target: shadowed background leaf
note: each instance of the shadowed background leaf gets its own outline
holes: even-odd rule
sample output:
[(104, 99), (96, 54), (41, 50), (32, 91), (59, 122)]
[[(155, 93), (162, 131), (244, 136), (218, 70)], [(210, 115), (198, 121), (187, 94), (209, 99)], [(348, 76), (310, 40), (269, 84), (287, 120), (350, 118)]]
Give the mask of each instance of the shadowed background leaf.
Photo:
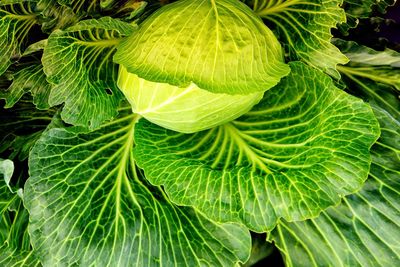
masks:
[(21, 1), (4, 1), (0, 2), (0, 75), (2, 75), (12, 63), (12, 61), (21, 56), (22, 52), (32, 37), (33, 40), (32, 30), (35, 25), (38, 24), (37, 18), (38, 14), (34, 9), (36, 1)]
[(14, 267), (25, 266), (29, 267), (34, 266), (42, 266), (35, 256), (30, 245), (30, 240), (27, 229), (28, 221), (29, 221), (28, 214), (23, 205), (21, 197), (22, 197), (22, 191), (20, 188), (17, 192), (10, 183), (11, 177), (13, 175), (14, 167), (13, 162), (7, 159), (0, 159), (0, 266)]

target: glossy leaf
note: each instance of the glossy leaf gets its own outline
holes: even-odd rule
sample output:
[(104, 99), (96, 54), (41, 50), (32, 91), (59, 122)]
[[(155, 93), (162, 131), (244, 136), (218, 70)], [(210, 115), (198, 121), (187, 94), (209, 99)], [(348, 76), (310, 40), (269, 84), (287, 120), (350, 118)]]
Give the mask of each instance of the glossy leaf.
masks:
[(18, 58), (22, 54), (24, 43), (28, 41), (28, 35), (34, 25), (37, 24), (37, 13), (35, 13), (34, 8), (35, 1), (2, 1), (0, 4), (0, 75), (2, 75), (12, 63), (12, 59)]
[(40, 263), (32, 251), (27, 230), (28, 220), (28, 214), (23, 205), (22, 200), (19, 195), (22, 191), (18, 193), (11, 188), (10, 180), (14, 170), (13, 162), (9, 160), (0, 159), (0, 265), (10, 267), (29, 266), (40, 266)]
[(245, 262), (250, 254), (250, 236), (246, 228), (231, 223), (221, 224), (207, 220), (204, 216), (189, 208), (176, 206), (170, 202), (162, 190), (147, 183), (140, 170), (136, 167), (132, 149), (133, 145), (134, 126), (138, 116), (124, 112), (125, 116), (104, 125), (97, 130), (87, 133), (81, 128), (55, 128), (44, 133), (35, 146), (29, 159), (30, 177), (25, 187), (25, 201), (30, 214), (30, 234), (38, 256), (45, 266), (70, 266), (74, 265), (117, 266), (195, 266), (199, 265), (232, 266), (239, 261)]
[[(6, 183), (3, 184), (4, 181), (9, 181), (11, 178), (14, 170), (14, 166), (12, 161), (7, 159), (0, 159), (0, 163), (1, 185), (5, 187)], [(3, 193), (7, 192), (9, 191), (3, 190), (0, 191)], [(3, 208), (0, 209), (3, 210)], [(4, 197), (7, 198), (9, 197)], [(3, 196), (2, 198), (4, 198)]]
[[(281, 250), (285, 256), (285, 262), (290, 266), (395, 266), (400, 265), (400, 248), (397, 243), (400, 238), (400, 207), (398, 201), (400, 197), (400, 103), (395, 88), (387, 84), (381, 84), (373, 80), (351, 74), (343, 72), (348, 90), (362, 97), (371, 103), (381, 128), (381, 136), (371, 149), (372, 163), (368, 180), (360, 191), (343, 199), (340, 205), (322, 212), (316, 219), (293, 223), (282, 221), (276, 229), (271, 233), (270, 237)], [(349, 57), (354, 60), (349, 63), (348, 68), (358, 64), (363, 64), (373, 66), (385, 66), (391, 68), (397, 60), (398, 55), (393, 51), (388, 50), (379, 52), (353, 43), (341, 41), (339, 45), (348, 53)]]
[(400, 237), (400, 207), (399, 203), (400, 195), (400, 121), (395, 119), (386, 111), (376, 107), (375, 113), (380, 122), (382, 134), (379, 140), (373, 147), (371, 152), (373, 161), (369, 178), (361, 191), (345, 198), (340, 205), (323, 212), (315, 219), (303, 222), (289, 223), (282, 221), (270, 237), (283, 252), (287, 266), (360, 266), (364, 267), (387, 266), (398, 266), (400, 262), (400, 247), (398, 241)]
[(360, 45), (354, 42), (350, 42), (339, 40), (335, 41), (341, 48), (343, 52), (347, 55), (351, 62), (345, 66), (340, 66), (339, 71), (349, 78), (365, 79), (369, 82), (374, 82), (391, 86), (400, 91), (400, 53), (390, 49), (386, 49), (383, 51), (377, 51), (368, 47)]
[(24, 67), (13, 74), (13, 80), (11, 85), (5, 90), (0, 90), (0, 98), (4, 98), (6, 102), (5, 108), (10, 108), (14, 106), (16, 102), (20, 100), (25, 93), (30, 92), (33, 97), (33, 102), (38, 109), (48, 109), (49, 107), (48, 100), (51, 88), (51, 85), (47, 82), (45, 73), (43, 71), (43, 67), (41, 64), (37, 64), (37, 62), (32, 62), (33, 64)]
[(253, 110), (233, 122), (201, 132), (189, 135), (167, 130), (143, 120), (138, 123), (135, 138), (137, 145), (135, 149), (138, 165), (145, 170), (146, 177), (152, 184), (163, 185), (171, 200), (180, 205), (192, 205), (214, 220), (224, 222), (241, 222), (252, 230), (259, 232), (271, 230), (281, 217), (291, 221), (306, 219), (317, 215), (326, 208), (339, 202), (340, 198), (359, 189), (367, 177), (370, 163), (369, 149), (379, 135), (379, 128), (372, 111), (368, 105), (336, 88), (328, 76), (301, 63), (291, 63), (291, 75), (282, 80), (280, 84), (265, 93), (264, 98)]
[(202, 89), (215, 93), (238, 94), (243, 95), (266, 90), (277, 84), (282, 77), (288, 75), (289, 67), (283, 63), (283, 56), (281, 47), (275, 36), (249, 8), (239, 1), (233, 0), (182, 0), (162, 7), (144, 21), (132, 35), (121, 43), (115, 56), (115, 61), (126, 67), (129, 72), (149, 81), (164, 83), (186, 88), (192, 82)]
[(64, 121), (71, 124), (87, 127), (91, 129), (99, 127), (102, 122), (111, 119), (117, 115), (117, 108), (122, 97), (116, 85), (118, 67), (111, 61), (115, 46), (121, 39), (132, 31), (132, 25), (107, 17), (103, 17), (98, 20), (88, 20), (82, 21), (65, 30), (55, 30), (48, 39), (48, 45), (44, 48), (43, 63), (44, 71), (48, 77), (48, 81), (54, 84), (50, 94), (49, 102), (52, 106), (65, 103), (61, 115)]
[[(399, 81), (396, 77), (399, 77), (400, 67), (400, 53), (387, 49), (383, 51), (376, 51), (367, 47), (358, 45), (353, 42), (338, 41), (339, 44), (352, 60), (347, 66), (341, 66), (339, 70), (342, 72), (343, 80), (349, 91), (382, 108), (391, 114), (392, 117), (400, 121)], [(383, 68), (387, 71), (383, 76), (380, 72)]]
[(386, 9), (387, 7), (395, 4), (396, 0), (365, 0), (361, 1), (355, 0), (344, 0), (343, 3), (343, 8), (345, 9), (347, 16), (353, 19), (367, 18), (370, 16), (374, 9), (378, 9), (379, 11), (383, 13)]
[(281, 41), (285, 43), (291, 58), (301, 60), (312, 66), (316, 67), (337, 78), (339, 78), (336, 68), (336, 64), (344, 64), (349, 60), (340, 52), (341, 51), (330, 42), (332, 37), (331, 30), (339, 23), (345, 22), (346, 18), (344, 10), (340, 6), (343, 0), (309, 0), (305, 1), (293, 0), (286, 1), (276, 0), (263, 0), (254, 2), (259, 3), (253, 7), (255, 12), (267, 21), (275, 26), (281, 36)]

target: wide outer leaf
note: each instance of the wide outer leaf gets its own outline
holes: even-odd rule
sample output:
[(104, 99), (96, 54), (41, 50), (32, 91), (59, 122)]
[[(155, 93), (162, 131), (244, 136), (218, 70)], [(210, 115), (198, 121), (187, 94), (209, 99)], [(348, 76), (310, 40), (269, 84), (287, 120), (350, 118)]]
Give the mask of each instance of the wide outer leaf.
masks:
[(280, 78), (288, 74), (289, 68), (283, 61), (283, 56), (281, 46), (275, 36), (249, 8), (239, 1), (235, 0), (182, 0), (162, 7), (143, 22), (133, 34), (119, 45), (115, 58), (116, 62), (125, 66), (129, 72), (136, 74), (140, 77), (150, 81), (167, 83), (181, 87), (186, 87), (192, 82), (201, 88), (216, 93), (239, 94), (247, 94), (266, 90), (277, 84)]
[(239, 261), (245, 262), (249, 256), (251, 245), (248, 230), (242, 226), (229, 223), (221, 224), (207, 220), (204, 216), (190, 208), (178, 207), (171, 203), (160, 188), (149, 185), (135, 165), (135, 160), (132, 149), (134, 127), (137, 116), (123, 112), (125, 116), (104, 125), (97, 130), (87, 133), (81, 128), (54, 128), (44, 133), (31, 152), (29, 160), (30, 176), (25, 188), (25, 202), (30, 214), (30, 234), (37, 254), (44, 266), (205, 266), (232, 266)]
[(375, 113), (380, 122), (382, 135), (371, 151), (373, 160), (370, 175), (362, 190), (345, 198), (340, 205), (322, 212), (318, 218), (302, 222), (290, 223), (282, 221), (269, 237), (275, 243), (285, 256), (286, 265), (298, 267), (305, 266), (360, 266), (364, 267), (389, 266), (400, 266), (400, 202), (400, 121), (396, 120), (386, 111), (375, 107)]
[(382, 51), (376, 51), (352, 42), (339, 41), (339, 44), (352, 60), (345, 69), (339, 68), (345, 78), (344, 81), (349, 91), (365, 99), (370, 103), (379, 122), (381, 130), (381, 136), (371, 149), (372, 163), (368, 180), (360, 191), (343, 199), (340, 205), (322, 212), (318, 218), (303, 222), (289, 223), (282, 221), (269, 237), (280, 249), (285, 256), (285, 261), (288, 266), (372, 266), (400, 266), (400, 248), (398, 241), (400, 237), (400, 207), (399, 203), (400, 195), (400, 102), (394, 84), (386, 83), (382, 85), (378, 75), (366, 76), (361, 72), (355, 72), (353, 66), (366, 66), (370, 65), (385, 67), (395, 72), (395, 66), (400, 58), (396, 52), (388, 50)]
[(241, 222), (252, 230), (260, 232), (273, 229), (280, 217), (290, 221), (306, 219), (317, 215), (329, 206), (338, 203), (340, 198), (359, 189), (367, 177), (370, 164), (369, 149), (379, 135), (379, 127), (370, 107), (358, 99), (336, 88), (328, 76), (301, 63), (291, 63), (291, 74), (283, 79), (279, 85), (265, 93), (264, 98), (253, 110), (233, 122), (201, 132), (189, 135), (179, 133), (164, 129), (144, 120), (138, 123), (135, 138), (137, 145), (135, 149), (138, 165), (144, 169), (147, 180), (156, 185), (163, 185), (170, 198), (177, 204), (194, 206), (212, 219), (223, 222), (230, 221)]

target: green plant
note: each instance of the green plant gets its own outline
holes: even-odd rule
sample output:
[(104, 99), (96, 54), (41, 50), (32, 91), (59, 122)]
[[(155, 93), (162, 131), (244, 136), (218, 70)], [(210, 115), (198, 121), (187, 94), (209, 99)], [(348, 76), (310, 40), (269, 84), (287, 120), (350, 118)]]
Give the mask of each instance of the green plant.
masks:
[(352, 39), (351, 31), (357, 31), (357, 21), (369, 18), (374, 10), (383, 11), (395, 1), (313, 0), (270, 0), (250, 1), (226, 0), (136, 1), (91, 1), (7, 0), (0, 2), (0, 98), (5, 100), (0, 115), (0, 253), (0, 266), (191, 266), (204, 265), (217, 266), (252, 265), (263, 258), (267, 263), (279, 250), (287, 266), (397, 266), (400, 262), (399, 196), (400, 162), (400, 53), (388, 48), (378, 51)]

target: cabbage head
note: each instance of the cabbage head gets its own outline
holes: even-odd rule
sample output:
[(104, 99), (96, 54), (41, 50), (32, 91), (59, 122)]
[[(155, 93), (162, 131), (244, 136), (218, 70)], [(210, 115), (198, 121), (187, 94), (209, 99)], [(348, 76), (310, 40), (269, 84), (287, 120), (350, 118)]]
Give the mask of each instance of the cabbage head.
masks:
[(277, 84), (281, 78), (289, 73), (290, 69), (283, 61), (282, 48), (274, 35), (254, 12), (238, 0), (182, 0), (162, 7), (142, 22), (134, 33), (120, 43), (114, 59), (120, 65), (118, 85), (131, 104), (133, 110), (155, 124), (177, 131), (187, 133), (203, 130), (225, 123), (238, 117), (248, 111), (261, 100), (264, 92)]

